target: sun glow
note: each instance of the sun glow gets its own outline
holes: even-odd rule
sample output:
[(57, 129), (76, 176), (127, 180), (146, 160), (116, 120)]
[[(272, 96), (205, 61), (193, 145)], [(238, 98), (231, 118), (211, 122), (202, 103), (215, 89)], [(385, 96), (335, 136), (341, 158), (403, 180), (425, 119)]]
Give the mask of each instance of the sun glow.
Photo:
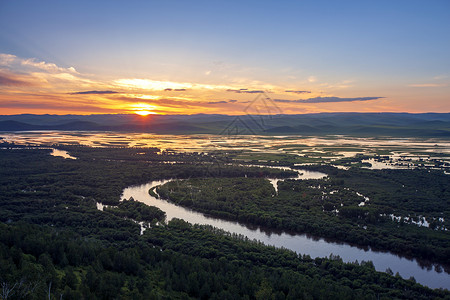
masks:
[(144, 103), (137, 103), (132, 105), (131, 106), (131, 110), (135, 113), (142, 116), (146, 116), (152, 114), (158, 114), (151, 110), (154, 110), (158, 108), (156, 106)]
[[(209, 84), (182, 82), (166, 81), (162, 81), (146, 79), (139, 79), (133, 78), (131, 79), (122, 79), (114, 80), (113, 83), (119, 87), (126, 88), (134, 90), (138, 89), (142, 90), (161, 91), (167, 91), (165, 92), (173, 91), (178, 92), (190, 90), (220, 90), (235, 89), (239, 89), (239, 86), (221, 85), (213, 84)], [(258, 87), (267, 90), (271, 90), (275, 87), (272, 85), (264, 85), (258, 84)], [(253, 84), (249, 87), (253, 88)]]
[(146, 116), (150, 114), (155, 114), (154, 112), (148, 111), (135, 111), (135, 113), (142, 116)]
[(150, 80), (144, 79), (121, 79), (114, 82), (123, 87), (136, 89), (136, 88), (140, 89), (149, 90), (157, 90), (162, 91), (166, 89), (190, 89), (193, 85), (189, 83), (181, 83), (165, 81)]

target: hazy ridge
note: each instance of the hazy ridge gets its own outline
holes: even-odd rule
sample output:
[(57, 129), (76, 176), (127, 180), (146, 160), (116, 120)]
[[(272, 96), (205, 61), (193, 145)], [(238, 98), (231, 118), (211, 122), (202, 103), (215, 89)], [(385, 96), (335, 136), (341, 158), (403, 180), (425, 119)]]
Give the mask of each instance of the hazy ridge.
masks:
[(422, 113), (418, 114), (404, 113), (319, 113), (317, 114), (279, 115), (251, 115), (235, 116), (211, 114), (181, 115), (152, 115), (144, 117), (132, 114), (78, 115), (35, 115), (31, 114), (11, 115), (0, 115), (0, 131), (60, 130), (103, 131), (119, 131), (182, 134), (200, 133), (219, 134), (254, 134), (277, 135), (319, 135), (340, 134), (360, 136), (361, 135), (439, 137), (450, 137), (450, 113)]

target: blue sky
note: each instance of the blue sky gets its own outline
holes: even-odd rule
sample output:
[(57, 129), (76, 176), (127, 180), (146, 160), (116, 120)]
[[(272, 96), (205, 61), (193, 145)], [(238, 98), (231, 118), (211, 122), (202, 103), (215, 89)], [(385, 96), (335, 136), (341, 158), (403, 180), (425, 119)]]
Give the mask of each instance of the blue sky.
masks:
[[(31, 59), (65, 68), (74, 67), (82, 78), (106, 85), (117, 79), (136, 78), (155, 81), (192, 83), (218, 86), (222, 85), (243, 88), (261, 88), (266, 90), (305, 89), (314, 92), (313, 96), (350, 98), (361, 97), (380, 97), (384, 100), (361, 103), (349, 103), (297, 106), (298, 112), (354, 110), (363, 111), (449, 111), (450, 51), (450, 1), (126, 1), (8, 1), (0, 0), (0, 52), (24, 60)], [(210, 100), (227, 100), (223, 89), (215, 94), (209, 91), (200, 96), (200, 91), (189, 96)], [(4, 62), (3, 70), (17, 76), (31, 71), (13, 67)], [(287, 108), (290, 113), (296, 111), (294, 106)], [(283, 98), (283, 94), (278, 92), (274, 96)], [(430, 107), (423, 107), (424, 100)]]

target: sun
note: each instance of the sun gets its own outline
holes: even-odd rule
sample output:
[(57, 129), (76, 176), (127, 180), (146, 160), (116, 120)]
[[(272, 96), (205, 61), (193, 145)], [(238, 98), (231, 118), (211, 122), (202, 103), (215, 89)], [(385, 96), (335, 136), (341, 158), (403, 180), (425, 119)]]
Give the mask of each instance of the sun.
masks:
[(158, 109), (157, 108), (156, 106), (145, 103), (137, 103), (131, 105), (131, 111), (132, 111), (136, 114), (143, 116), (146, 116), (152, 114), (158, 114), (152, 110)]
[(154, 112), (148, 111), (142, 110), (144, 111), (135, 111), (134, 113), (142, 116), (146, 116), (150, 114), (155, 114)]

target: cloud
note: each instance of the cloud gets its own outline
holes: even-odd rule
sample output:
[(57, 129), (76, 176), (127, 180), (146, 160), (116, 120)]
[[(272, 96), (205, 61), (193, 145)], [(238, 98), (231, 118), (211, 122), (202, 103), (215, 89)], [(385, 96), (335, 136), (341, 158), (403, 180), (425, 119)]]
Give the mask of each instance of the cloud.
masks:
[(445, 83), (425, 83), (423, 84), (412, 84), (408, 86), (413, 87), (419, 87), (419, 88), (423, 87), (427, 88), (428, 87), (445, 87), (449, 85)]
[(8, 72), (2, 72), (0, 69), (0, 86), (30, 86), (35, 85), (32, 83), (24, 80), (18, 76), (14, 74), (12, 74)]
[(174, 89), (170, 88), (165, 88), (164, 91), (175, 91), (173, 92), (187, 91), (187, 89), (183, 88)]
[(300, 94), (311, 93), (311, 91), (295, 90), (285, 90), (285, 92), (292, 93)]
[(78, 74), (78, 73), (74, 67), (70, 67), (66, 68), (58, 67), (56, 64), (52, 63), (48, 63), (44, 61), (38, 61), (34, 59), (27, 59), (21, 61), (21, 65), (28, 66), (42, 70), (53, 73), (58, 73), (63, 72), (74, 73)]
[(294, 100), (278, 99), (274, 99), (275, 102), (288, 103), (320, 103), (345, 102), (364, 101), (368, 101), (380, 99), (385, 97), (363, 97), (351, 98), (329, 97), (314, 97), (316, 98), (300, 99)]
[[(134, 78), (130, 79), (122, 79), (114, 80), (113, 83), (122, 87), (126, 88), (135, 89), (165, 91), (185, 91), (192, 88), (197, 87), (197, 85), (193, 83), (163, 81), (147, 79), (141, 79)], [(203, 87), (200, 84), (199, 87)]]
[[(222, 99), (223, 93), (227, 90), (234, 90), (239, 93), (259, 95), (272, 87), (262, 86), (254, 82), (229, 85), (208, 84), (191, 82), (178, 82), (131, 78), (113, 79), (104, 81), (98, 78), (79, 73), (73, 68), (61, 66), (34, 58), (23, 58), (10, 54), (0, 53), (0, 111), (2, 103), (7, 110), (24, 112), (37, 111), (65, 112), (63, 111), (96, 112), (109, 110), (112, 112), (129, 111), (130, 107), (137, 103), (147, 103), (166, 111), (180, 113), (187, 113), (203, 111), (207, 106), (210, 111), (225, 113), (229, 112), (223, 108), (245, 103), (239, 100)], [(239, 89), (243, 86), (253, 87), (253, 89)], [(92, 101), (92, 96), (99, 96), (96, 101)], [(217, 98), (215, 93), (219, 93)]]
[(317, 81), (317, 77), (315, 76), (309, 76), (308, 78), (308, 82), (313, 83)]
[(39, 61), (33, 58), (26, 59), (10, 54), (0, 53), (0, 72), (2, 76), (2, 85), (8, 87), (13, 93), (15, 88), (22, 87), (38, 88), (42, 92), (64, 92), (64, 90), (78, 90), (76, 89), (95, 90), (92, 86), (99, 83), (86, 78), (80, 74), (72, 67), (66, 68), (57, 66), (56, 64)]
[(68, 93), (72, 95), (85, 94), (115, 94), (119, 92), (109, 90), (103, 91), (91, 90), (93, 91), (84, 91)]
[(264, 91), (262, 90), (256, 90), (240, 89), (228, 89), (225, 91), (229, 92), (240, 93), (247, 93), (251, 94), (256, 93), (264, 93)]
[(440, 75), (433, 77), (434, 80), (438, 80), (447, 79), (448, 77), (448, 75)]
[(138, 102), (140, 103), (155, 104), (162, 107), (199, 107), (204, 106), (205, 102), (194, 101), (188, 100), (183, 100), (163, 98), (157, 99), (144, 99), (140, 97), (128, 96), (122, 96), (113, 98), (111, 98), (111, 100), (116, 101), (120, 101), (130, 103), (134, 103)]
[(220, 85), (209, 84), (182, 82), (167, 81), (163, 81), (148, 79), (126, 78), (122, 79), (113, 80), (110, 84), (124, 88), (136, 90), (137, 89), (143, 90), (164, 91), (176, 91), (174, 92), (197, 90), (221, 90), (232, 89), (232, 86)]
[(450, 86), (450, 81), (447, 80), (448, 76), (449, 75), (444, 74), (440, 74), (442, 75), (435, 76), (432, 78), (428, 78), (428, 80), (424, 80), (424, 83), (420, 83), (410, 84), (408, 85), (409, 87), (426, 88), (442, 87), (446, 87)]
[(227, 101), (209, 101), (211, 102), (207, 102), (207, 104), (225, 104), (229, 102)]
[(0, 107), (3, 108), (31, 109), (46, 109), (50, 111), (54, 110), (59, 111), (66, 111), (87, 112), (117, 113), (117, 109), (101, 107), (92, 105), (71, 103), (72, 104), (60, 104), (65, 101), (62, 99), (60, 99), (59, 104), (53, 101), (49, 102), (39, 101), (38, 102), (34, 101), (0, 101)]
[(79, 74), (74, 67), (70, 67), (66, 68), (60, 67), (53, 63), (48, 63), (44, 61), (39, 61), (34, 58), (23, 59), (11, 54), (0, 53), (0, 65), (3, 66), (12, 67), (15, 69), (21, 69), (39, 71), (44, 71), (50, 73), (64, 73)]
[[(228, 100), (214, 101), (207, 102), (206, 104), (223, 104), (234, 103), (238, 102), (238, 100), (232, 99)], [(248, 103), (251, 101), (239, 101), (239, 103)]]

